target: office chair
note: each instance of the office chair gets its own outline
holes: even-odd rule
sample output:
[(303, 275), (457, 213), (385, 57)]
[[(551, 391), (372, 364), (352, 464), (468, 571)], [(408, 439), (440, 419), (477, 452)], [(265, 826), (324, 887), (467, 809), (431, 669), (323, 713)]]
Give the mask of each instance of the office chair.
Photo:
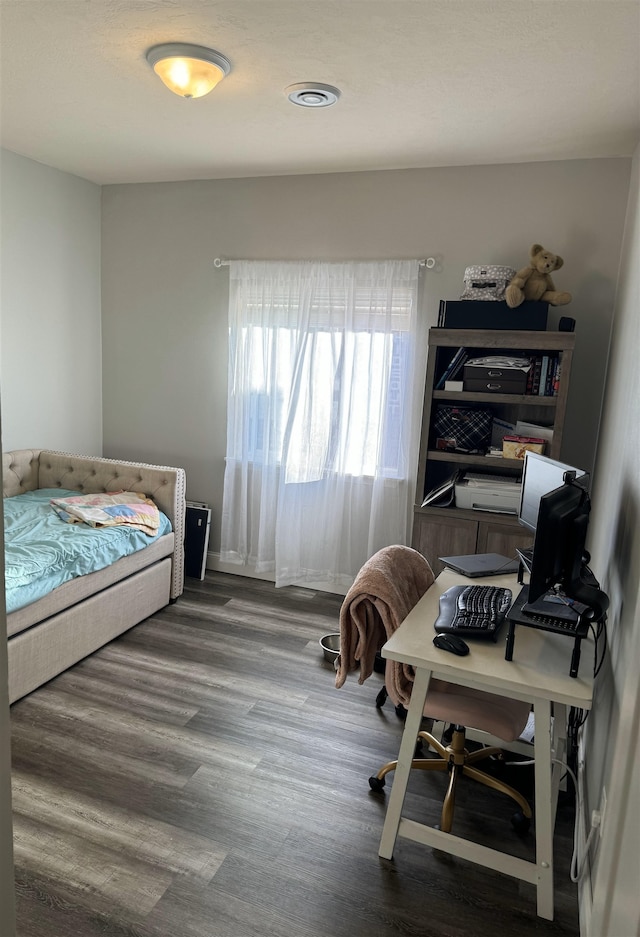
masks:
[[(530, 704), (438, 680), (431, 679), (423, 713), (427, 719), (453, 724), (450, 744), (441, 744), (429, 730), (418, 732), (418, 743), (426, 742), (439, 757), (413, 758), (412, 769), (449, 772), (449, 783), (442, 807), (440, 829), (449, 833), (452, 827), (456, 788), (461, 777), (465, 776), (509, 796), (520, 808), (511, 820), (517, 832), (526, 833), (533, 813), (526, 799), (511, 786), (474, 766), (476, 762), (501, 753), (502, 747), (492, 745), (470, 753), (466, 747), (466, 727), (484, 732), (506, 745), (518, 739), (526, 725), (530, 710)], [(343, 686), (349, 672), (359, 668), (359, 682), (363, 683), (373, 672), (376, 654), (435, 580), (429, 562), (420, 554), (407, 546), (395, 545), (381, 549), (365, 563), (344, 599), (340, 613), (340, 653), (336, 661), (336, 687)], [(388, 660), (385, 666), (385, 693), (378, 694), (376, 705), (381, 706), (387, 693), (396, 707), (409, 705), (414, 674), (412, 666)], [(386, 775), (397, 768), (397, 760), (386, 763), (368, 782), (373, 791), (382, 791)]]

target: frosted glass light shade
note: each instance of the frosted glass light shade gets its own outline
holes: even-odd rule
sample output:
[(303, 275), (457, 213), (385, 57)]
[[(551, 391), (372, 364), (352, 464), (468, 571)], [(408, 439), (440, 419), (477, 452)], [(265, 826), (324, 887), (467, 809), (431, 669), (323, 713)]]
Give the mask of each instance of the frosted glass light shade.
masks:
[(153, 47), (147, 52), (146, 59), (166, 86), (177, 95), (187, 98), (198, 98), (207, 94), (232, 70), (229, 61), (218, 52), (204, 47), (188, 44), (170, 43)]

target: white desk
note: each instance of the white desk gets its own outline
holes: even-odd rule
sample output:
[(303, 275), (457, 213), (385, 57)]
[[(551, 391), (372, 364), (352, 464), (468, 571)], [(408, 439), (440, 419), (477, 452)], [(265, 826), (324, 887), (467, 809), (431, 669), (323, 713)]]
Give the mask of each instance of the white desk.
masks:
[[(506, 623), (497, 643), (468, 639), (470, 653), (463, 658), (433, 646), (434, 622), (438, 615), (440, 594), (452, 586), (474, 582), (445, 569), (381, 650), (383, 657), (413, 665), (417, 669), (379, 848), (380, 856), (391, 860), (397, 836), (437, 848), (536, 885), (538, 916), (553, 920), (553, 831), (561, 766), (552, 762), (552, 748), (563, 755), (566, 736), (566, 706), (590, 709), (592, 703), (594, 644), (591, 638), (584, 640), (578, 678), (568, 676), (573, 644), (568, 637), (518, 625), (513, 661), (505, 661)], [(402, 817), (403, 805), (429, 683), (432, 675), (453, 683), (532, 703), (535, 717), (535, 862), (521, 859)], [(515, 599), (520, 588), (514, 575), (482, 578), (479, 583), (510, 587)], [(555, 716), (551, 720), (551, 703)]]

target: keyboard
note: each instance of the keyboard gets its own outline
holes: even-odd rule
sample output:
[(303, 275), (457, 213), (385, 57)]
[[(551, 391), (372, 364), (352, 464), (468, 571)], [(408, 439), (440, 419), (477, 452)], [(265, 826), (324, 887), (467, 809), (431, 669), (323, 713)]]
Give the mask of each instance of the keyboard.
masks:
[(490, 638), (494, 641), (511, 605), (512, 593), (510, 589), (503, 587), (483, 585), (466, 586), (462, 585), (450, 588), (440, 596), (439, 616), (434, 625), (435, 631), (439, 633), (456, 633), (462, 636)]

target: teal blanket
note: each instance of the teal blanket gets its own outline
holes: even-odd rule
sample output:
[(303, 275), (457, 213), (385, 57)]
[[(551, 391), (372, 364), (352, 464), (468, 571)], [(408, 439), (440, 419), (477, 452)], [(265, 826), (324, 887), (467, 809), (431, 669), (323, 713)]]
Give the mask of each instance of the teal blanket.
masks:
[(136, 552), (152, 543), (172, 529), (169, 519), (160, 511), (160, 528), (154, 538), (130, 526), (115, 526), (97, 529), (84, 524), (67, 524), (57, 516), (50, 504), (51, 499), (79, 495), (77, 491), (55, 488), (32, 491), (21, 495), (4, 499), (6, 608), (9, 613), (38, 600), (65, 582), (109, 566), (118, 559)]

